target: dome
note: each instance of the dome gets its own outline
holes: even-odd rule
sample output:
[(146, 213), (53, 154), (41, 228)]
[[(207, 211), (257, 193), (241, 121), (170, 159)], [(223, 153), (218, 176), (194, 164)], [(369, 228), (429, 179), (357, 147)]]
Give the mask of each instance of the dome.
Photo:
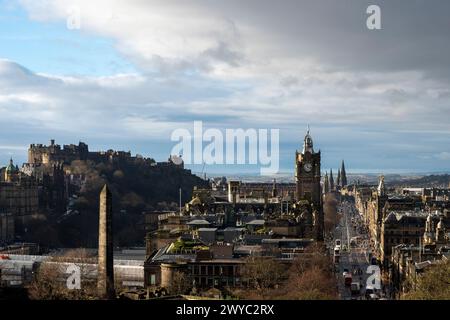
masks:
[(14, 173), (18, 171), (17, 167), (15, 166), (14, 166), (12, 158), (11, 157), (9, 165), (6, 168), (6, 172), (9, 173)]

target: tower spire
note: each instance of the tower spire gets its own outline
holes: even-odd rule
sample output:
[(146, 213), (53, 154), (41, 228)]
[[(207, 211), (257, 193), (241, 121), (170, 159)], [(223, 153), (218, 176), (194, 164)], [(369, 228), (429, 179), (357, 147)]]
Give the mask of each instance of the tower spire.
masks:
[(339, 168), (338, 169), (338, 173), (337, 177), (336, 186), (339, 187), (341, 186), (341, 172)]
[(329, 179), (328, 174), (326, 171), (324, 178), (323, 193), (325, 194), (329, 192), (330, 191), (329, 188)]
[(332, 169), (330, 169), (329, 183), (330, 191), (334, 191), (335, 186), (334, 185), (334, 181)]
[(341, 170), (340, 172), (341, 176), (340, 183), (341, 181), (341, 186), (344, 187), (347, 185), (347, 180), (345, 167), (344, 160), (342, 160), (341, 166)]
[(313, 141), (311, 136), (310, 133), (310, 128), (308, 123), (307, 130), (304, 140), (303, 151), (302, 153), (305, 154), (305, 152), (315, 153), (314, 152), (313, 145)]

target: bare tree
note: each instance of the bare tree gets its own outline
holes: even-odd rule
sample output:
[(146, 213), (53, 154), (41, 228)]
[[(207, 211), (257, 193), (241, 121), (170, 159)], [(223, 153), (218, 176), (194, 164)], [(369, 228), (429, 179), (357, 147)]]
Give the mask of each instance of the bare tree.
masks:
[(191, 284), (188, 277), (185, 273), (180, 271), (176, 271), (173, 275), (172, 281), (170, 285), (169, 290), (170, 294), (176, 295), (181, 294), (185, 294), (190, 290), (191, 286)]
[[(93, 276), (93, 271), (95, 269), (95, 258), (84, 249), (77, 249), (69, 251), (62, 255), (53, 257), (51, 260), (41, 263), (28, 289), (30, 299), (45, 300), (74, 300), (95, 299), (96, 293), (96, 280)], [(69, 276), (67, 269), (69, 264), (73, 264), (79, 268), (81, 281), (79, 289), (70, 289), (67, 285), (67, 280)]]
[(337, 207), (338, 202), (334, 194), (328, 192), (325, 196), (323, 205), (324, 215), (324, 224), (325, 232), (329, 232), (333, 231), (339, 220), (338, 218)]
[(280, 263), (269, 257), (251, 257), (247, 259), (247, 260), (242, 270), (242, 275), (243, 279), (251, 289), (264, 290), (275, 287), (280, 284), (285, 274), (285, 271), (283, 267)]

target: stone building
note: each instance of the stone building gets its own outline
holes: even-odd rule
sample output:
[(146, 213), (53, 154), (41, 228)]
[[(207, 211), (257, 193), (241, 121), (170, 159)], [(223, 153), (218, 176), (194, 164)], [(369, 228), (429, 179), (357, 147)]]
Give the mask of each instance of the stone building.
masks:
[(380, 260), (386, 268), (388, 267), (393, 247), (401, 244), (417, 246), (430, 244), (435, 242), (434, 234), (429, 238), (433, 240), (427, 240), (426, 234), (431, 234), (430, 227), (439, 224), (445, 228), (446, 224), (450, 226), (450, 217), (440, 217), (436, 215), (427, 214), (424, 212), (397, 212), (391, 211), (385, 219), (382, 224), (380, 240)]
[(28, 150), (28, 163), (33, 164), (38, 164), (51, 165), (59, 163), (66, 163), (70, 164), (74, 160), (87, 160), (89, 155), (88, 145), (82, 142), (77, 145), (73, 145), (75, 144), (61, 146), (57, 144), (55, 144), (55, 140), (52, 139), (49, 146), (44, 145), (40, 144), (31, 144)]
[[(425, 231), (427, 217), (430, 213), (434, 213), (431, 218), (436, 225), (439, 218), (439, 214), (443, 216), (443, 224), (447, 226), (449, 225), (448, 209), (445, 208), (445, 203), (441, 203), (437, 206), (431, 204), (434, 199), (424, 195), (429, 194), (425, 188), (405, 188), (401, 194), (389, 194), (385, 185), (383, 176), (380, 176), (378, 186), (355, 185), (354, 190), (354, 195), (356, 207), (362, 215), (365, 222), (368, 227), (371, 243), (374, 250), (374, 254), (382, 264), (383, 267), (387, 268), (389, 264), (392, 248), (400, 244), (413, 245), (418, 246)], [(436, 190), (433, 194), (440, 194)]]
[(8, 243), (13, 241), (15, 237), (15, 221), (14, 217), (12, 213), (4, 212), (0, 211), (0, 247), (2, 243)]
[[(145, 158), (139, 155), (132, 156), (131, 152), (110, 150), (104, 151), (89, 151), (89, 146), (85, 143), (81, 142), (77, 145), (73, 144), (63, 146), (56, 144), (54, 140), (51, 140), (50, 145), (36, 144), (31, 144), (28, 150), (28, 163), (32, 165), (40, 165), (48, 166), (65, 164), (63, 165), (70, 165), (72, 161), (79, 160), (83, 161), (90, 160), (97, 163), (104, 162), (123, 164), (130, 164), (145, 163), (149, 165), (157, 165), (153, 159), (149, 158)], [(161, 163), (160, 166), (164, 166), (171, 165), (177, 167), (183, 167), (183, 164), (178, 165), (174, 164), (169, 158), (168, 162)]]
[(447, 231), (446, 227), (444, 223), (445, 218), (442, 216), (437, 219), (430, 214), (426, 219), (425, 226), (425, 230), (421, 239), (419, 239), (419, 244), (409, 243), (411, 244), (399, 244), (393, 247), (390, 259), (389, 278), (392, 293), (395, 298), (400, 298), (402, 294), (415, 287), (420, 276), (426, 272), (428, 268), (443, 261), (450, 259), (450, 235)]
[(17, 166), (15, 166), (12, 159), (7, 167), (0, 170), (1, 174), (0, 183), (0, 208), (12, 214), (15, 220), (20, 224), (26, 223), (34, 215), (38, 214), (39, 210), (39, 191), (38, 186), (35, 180), (22, 173)]

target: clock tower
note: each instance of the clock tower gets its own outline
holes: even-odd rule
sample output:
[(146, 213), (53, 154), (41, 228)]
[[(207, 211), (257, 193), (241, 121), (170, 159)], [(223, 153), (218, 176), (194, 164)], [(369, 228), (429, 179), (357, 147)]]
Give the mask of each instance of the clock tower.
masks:
[(321, 208), (322, 201), (321, 200), (321, 189), (320, 185), (321, 177), (321, 170), (320, 163), (321, 159), (320, 150), (318, 152), (314, 152), (313, 145), (313, 141), (309, 131), (309, 126), (304, 139), (304, 143), (302, 152), (296, 151), (295, 168), (296, 193), (297, 201), (306, 200), (317, 209)]

